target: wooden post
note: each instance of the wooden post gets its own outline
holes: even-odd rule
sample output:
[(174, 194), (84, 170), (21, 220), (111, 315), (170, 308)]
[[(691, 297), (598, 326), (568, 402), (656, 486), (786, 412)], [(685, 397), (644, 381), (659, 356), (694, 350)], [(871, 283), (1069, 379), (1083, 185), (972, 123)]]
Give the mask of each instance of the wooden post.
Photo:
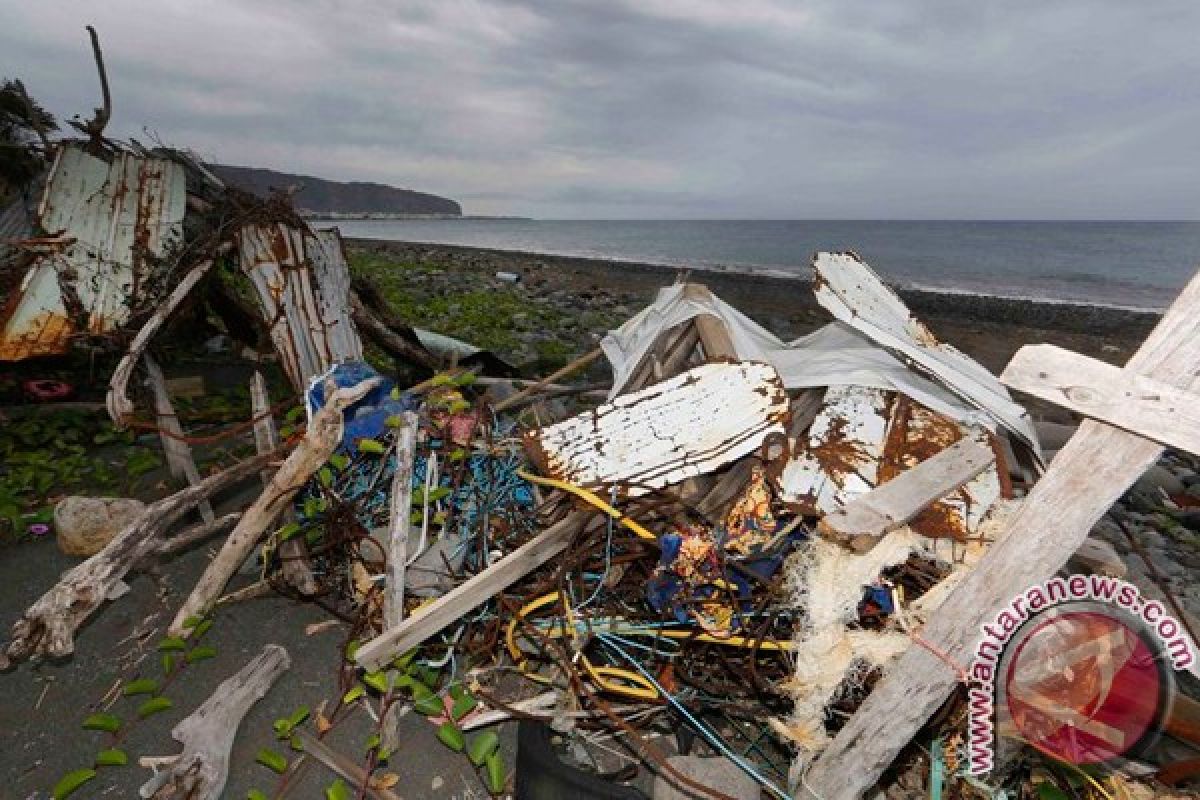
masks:
[[(171, 475), (178, 479), (186, 480), (189, 485), (196, 486), (200, 481), (200, 475), (189, 446), (183, 439), (183, 431), (170, 399), (162, 370), (147, 351), (142, 357), (147, 371), (147, 384), (153, 393), (157, 424), (160, 430), (160, 438)], [(198, 509), (205, 523), (212, 523), (216, 518), (210, 503), (206, 500), (198, 504)]]
[[(706, 360), (710, 361), (718, 359), (737, 359), (737, 353), (727, 327), (720, 319), (709, 314), (700, 314), (693, 319), (704, 351)], [(687, 284), (684, 289), (684, 295), (692, 299), (707, 300), (712, 298), (711, 292), (702, 284)]]
[(230, 756), (240, 722), (253, 705), (267, 693), (281, 674), (291, 666), (287, 651), (279, 645), (271, 644), (233, 676), (221, 683), (206, 702), (172, 729), (172, 737), (183, 744), (183, 752), (169, 769), (155, 775), (141, 787), (140, 795), (151, 800), (219, 800), (228, 778)]
[[(311, 569), (307, 543), (303, 537), (297, 536), (281, 543), (279, 549), (282, 573), (286, 582), (304, 596), (309, 597), (318, 593), (319, 585)], [(264, 377), (257, 370), (252, 377), (250, 387), (255, 444), (259, 453), (268, 452), (279, 447), (279, 439), (273, 419), (270, 415), (270, 402)], [(264, 489), (268, 488), (277, 468), (268, 465), (262, 472)], [(295, 510), (290, 506), (283, 509), (280, 516), (285, 525), (295, 519)]]
[[(1056, 572), (1084, 542), (1095, 523), (1163, 452), (1160, 444), (1090, 418), (1082, 424), (1008, 522), (1007, 535), (1002, 534), (962, 583), (950, 594), (920, 634), (930, 647), (911, 646), (883, 678), (805, 776), (798, 796), (823, 800), (852, 800), (867, 791), (957, 685), (958, 674), (929, 648), (938, 649), (951, 663), (965, 668), (979, 639), (981, 626), (1017, 595)], [(1176, 388), (1191, 388), (1200, 369), (1200, 274), (1190, 282), (1122, 372), (1124, 382), (1141, 375)]]
[(384, 607), (384, 616), (386, 629), (394, 628), (402, 622), (404, 617), (404, 603), (405, 569), (408, 556), (408, 542), (412, 509), (412, 481), (418, 420), (414, 412), (408, 411), (401, 414), (401, 423), (396, 432), (396, 470), (393, 477), (390, 502), (390, 517), (388, 547), (388, 573)]

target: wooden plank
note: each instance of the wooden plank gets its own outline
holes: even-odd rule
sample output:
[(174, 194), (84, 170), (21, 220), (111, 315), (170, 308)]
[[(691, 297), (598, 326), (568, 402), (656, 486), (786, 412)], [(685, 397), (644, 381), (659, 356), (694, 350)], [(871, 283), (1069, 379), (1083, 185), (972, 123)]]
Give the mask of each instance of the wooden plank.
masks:
[[(982, 625), (1017, 594), (1054, 574), (1083, 543), (1096, 522), (1163, 451), (1160, 445), (1100, 421), (1088, 419), (1066, 445), (1020, 507), (1011, 516), (1005, 531), (973, 570), (950, 595), (922, 632), (922, 638), (960, 668), (968, 663)], [(805, 776), (798, 796), (828, 800), (851, 800), (867, 791), (957, 685), (958, 674), (927, 647), (911, 646), (883, 678)], [(1126, 367), (1127, 374), (1145, 374), (1178, 388), (1193, 386), (1200, 367), (1200, 274), (1191, 281)]]
[(414, 411), (402, 412), (400, 425), (396, 430), (396, 454), (397, 464), (391, 488), (388, 548), (388, 571), (384, 607), (385, 629), (391, 629), (400, 625), (404, 617), (404, 602), (405, 570), (408, 554), (408, 542), (412, 508), (412, 480), (418, 420)]
[(379, 669), (396, 655), (422, 643), (495, 595), (562, 552), (586, 519), (583, 515), (573, 513), (489, 567), (420, 609), (399, 625), (386, 631), (359, 649), (355, 659), (358, 665), (372, 671)]
[(995, 457), (989, 443), (976, 438), (961, 440), (868, 492), (854, 498), (843, 507), (825, 516), (818, 525), (818, 532), (826, 537), (847, 545), (861, 553), (871, 549), (883, 535), (905, 524), (932, 503), (978, 475), (994, 463)]
[(1200, 454), (1200, 402), (1195, 394), (1147, 376), (1128, 372), (1118, 367), (1048, 344), (1023, 346), (1001, 374), (1001, 380), (1011, 388), (1045, 399), (1090, 418), (1097, 419), (1165, 445)]
[(502, 411), (515, 405), (529, 396), (541, 391), (554, 382), (585, 367), (604, 354), (602, 349), (597, 348), (575, 359), (563, 367), (530, 386), (523, 389), (517, 393), (497, 404), (493, 409), (498, 412)]
[[(188, 444), (182, 439), (183, 431), (170, 399), (162, 370), (147, 351), (142, 357), (147, 371), (147, 385), (153, 393), (157, 425), (160, 430), (160, 438), (167, 461), (169, 471), (174, 478), (186, 480), (191, 487), (199, 484), (201, 480), (198, 469)], [(197, 506), (205, 523), (212, 523), (216, 517), (210, 503), (206, 500)]]

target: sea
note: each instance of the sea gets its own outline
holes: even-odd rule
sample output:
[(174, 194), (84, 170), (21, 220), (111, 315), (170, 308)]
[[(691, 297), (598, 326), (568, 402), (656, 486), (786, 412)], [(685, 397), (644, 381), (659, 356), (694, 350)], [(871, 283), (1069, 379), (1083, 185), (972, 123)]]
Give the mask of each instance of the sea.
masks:
[(890, 283), (904, 287), (1157, 311), (1167, 307), (1200, 265), (1200, 221), (983, 221), (553, 220), (464, 218), (460, 219), (336, 220), (344, 236), (435, 243), (740, 272), (759, 272), (808, 278), (812, 254), (821, 250), (854, 250)]

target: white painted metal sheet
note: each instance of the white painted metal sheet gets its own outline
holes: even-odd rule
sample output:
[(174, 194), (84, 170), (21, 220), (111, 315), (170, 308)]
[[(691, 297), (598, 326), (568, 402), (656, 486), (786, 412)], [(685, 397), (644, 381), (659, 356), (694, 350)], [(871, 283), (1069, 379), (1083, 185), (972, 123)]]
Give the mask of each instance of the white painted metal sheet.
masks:
[(914, 369), (934, 377), (951, 391), (989, 414), (1027, 442), (1038, 453), (1036, 433), (1027, 411), (1013, 401), (999, 380), (974, 360), (947, 344), (939, 342), (925, 325), (915, 318), (900, 298), (853, 252), (836, 253), (820, 252), (813, 259), (815, 293), (819, 304), (841, 321), (859, 331), (878, 344), (903, 356)]
[(890, 393), (878, 389), (844, 385), (830, 387), (826, 392), (823, 406), (784, 467), (779, 478), (782, 499), (811, 514), (825, 514), (837, 509), (855, 497), (877, 486), (888, 427)]
[(182, 237), (186, 200), (186, 177), (181, 166), (168, 160), (140, 158), (129, 153), (119, 153), (109, 162), (84, 152), (79, 145), (70, 144), (61, 148), (46, 185), (39, 211), (39, 225), (48, 235), (34, 243), (38, 254), (21, 283), (18, 296), (6, 305), (0, 342), (0, 361), (65, 352), (75, 331), (73, 317), (86, 316), (87, 332), (98, 334), (115, 330), (128, 320), (152, 260), (164, 257)]
[(790, 404), (781, 380), (772, 366), (755, 362), (707, 364), (554, 425), (525, 434), (527, 446), (545, 474), (579, 485), (626, 483), (631, 497), (708, 472), (758, 449), (769, 435), (782, 435)]

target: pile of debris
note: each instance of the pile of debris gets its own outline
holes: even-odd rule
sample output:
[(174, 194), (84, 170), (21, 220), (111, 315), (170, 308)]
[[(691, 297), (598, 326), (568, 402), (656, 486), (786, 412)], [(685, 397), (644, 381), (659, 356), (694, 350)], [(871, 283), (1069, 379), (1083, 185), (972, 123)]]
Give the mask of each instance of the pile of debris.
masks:
[[(511, 718), (547, 720), (560, 735), (653, 761), (653, 772), (691, 792), (723, 798), (737, 792), (847, 797), (871, 785), (948, 694), (943, 681), (927, 692), (886, 750), (863, 768), (862, 787), (838, 786), (819, 771), (859, 769), (829, 757), (844, 726), (880, 724), (863, 701), (912, 658), (936, 656), (953, 684), (962, 653), (925, 628), (967, 595), (986, 612), (1002, 581), (982, 595), (972, 582), (1026, 534), (1014, 509), (1046, 469), (1029, 416), (992, 374), (930, 333), (855, 253), (819, 253), (813, 260), (815, 296), (836, 321), (808, 336), (786, 343), (696, 283), (678, 283), (602, 340), (602, 346), (543, 380), (522, 384), (440, 358), (410, 329), (353, 288), (337, 230), (312, 230), (278, 197), (264, 203), (228, 189), (186, 152), (115, 144), (99, 137), (59, 145), (36, 208), (21, 202), (4, 213), (0, 270), (22, 276), (0, 319), (0, 359), (60, 353), (83, 340), (127, 351), (111, 377), (107, 408), (117, 425), (135, 419), (130, 380), (143, 369), (169, 463), (193, 485), (156, 503), (28, 608), (13, 629), (4, 660), (69, 656), (76, 631), (146, 561), (189, 542), (225, 534), (221, 548), (174, 617), (171, 634), (186, 638), (217, 607), (265, 590), (319, 600), (352, 622), (343, 700), (372, 707), (384, 746), (394, 749), (397, 718), (409, 706), (429, 716), (449, 745), (463, 749), (463, 733)], [(260, 330), (306, 410), (306, 430), (281, 442), (261, 375), (254, 380), (256, 456), (214, 476), (200, 477), (149, 348), (201, 298), (234, 332)], [(219, 797), (241, 710), (222, 707), (223, 725), (181, 724), (185, 756), (147, 785), (154, 796)], [(653, 732), (674, 731), (733, 763), (751, 787), (713, 789), (659, 750)], [(544, 404), (545, 395), (569, 396), (558, 382), (604, 355), (614, 377), (605, 403)], [(253, 704), (287, 664), (276, 648), (248, 665), (216, 704)], [(379, 755), (351, 771), (321, 748), (321, 728), (300, 738), (303, 748), (378, 796), (390, 796), (372, 782)], [(432, 378), (415, 382), (386, 377), (366, 363), (361, 336)], [(220, 518), (206, 505), (218, 490), (256, 478), (265, 488), (250, 505)], [(923, 767), (976, 792), (961, 739)], [(1032, 575), (1058, 570), (1091, 523), (1047, 549), (1030, 541)], [(495, 793), (506, 789), (493, 741), (476, 739), (469, 751)], [(227, 585), (249, 561), (262, 579), (228, 596)], [(961, 695), (939, 723), (947, 731), (961, 727)], [(173, 531), (194, 508), (205, 518), (181, 533)]]

